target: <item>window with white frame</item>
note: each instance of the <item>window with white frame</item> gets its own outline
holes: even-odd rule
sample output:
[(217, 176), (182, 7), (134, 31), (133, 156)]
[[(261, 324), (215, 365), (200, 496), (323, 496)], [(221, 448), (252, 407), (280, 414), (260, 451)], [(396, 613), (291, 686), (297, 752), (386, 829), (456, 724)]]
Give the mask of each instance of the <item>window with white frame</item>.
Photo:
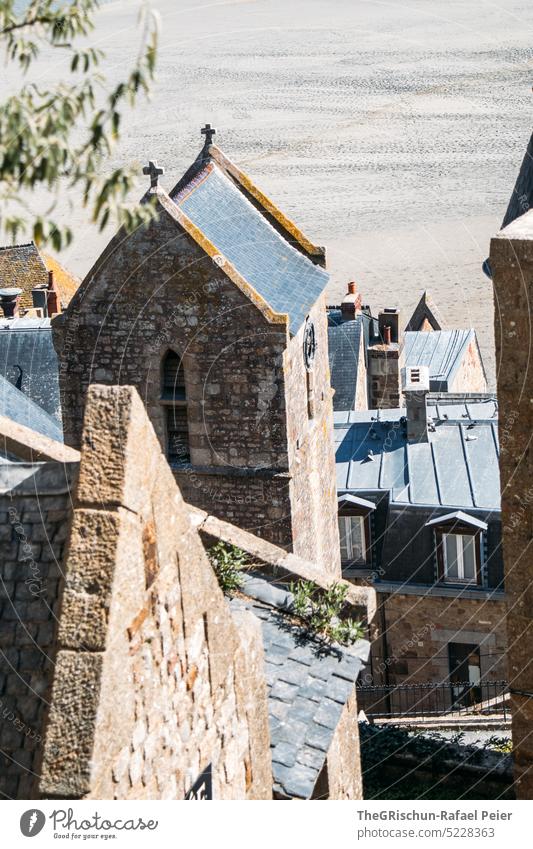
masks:
[(338, 516), (339, 527), (341, 559), (342, 563), (349, 563), (355, 565), (365, 565), (367, 562), (367, 538), (365, 517), (360, 515)]
[(477, 537), (473, 535), (450, 533), (442, 533), (442, 547), (444, 571), (443, 577), (444, 581), (467, 583), (477, 583), (479, 571)]

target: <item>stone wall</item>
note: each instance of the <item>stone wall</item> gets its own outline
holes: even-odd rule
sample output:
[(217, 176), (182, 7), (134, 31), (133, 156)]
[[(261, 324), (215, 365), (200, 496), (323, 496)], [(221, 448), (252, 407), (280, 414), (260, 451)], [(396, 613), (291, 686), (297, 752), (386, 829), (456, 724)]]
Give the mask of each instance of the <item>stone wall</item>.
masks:
[(398, 589), (393, 592), (381, 592), (377, 586), (379, 610), (376, 617), (379, 633), (372, 645), (373, 684), (411, 684), (447, 681), (449, 675), (448, 642), (475, 644), (480, 647), (481, 676), (484, 682), (507, 680), (506, 652), (505, 605), (503, 593), (485, 593), (478, 599), (471, 597), (475, 591), (464, 591), (454, 597), (449, 589), (440, 595), (436, 591), (405, 594)]
[(364, 334), (361, 339), (358, 358), (356, 390), (355, 394), (354, 409), (359, 410), (369, 410), (368, 376), (366, 356)]
[(517, 798), (533, 799), (533, 667), (531, 663), (531, 647), (533, 636), (532, 544), (533, 456), (531, 446), (531, 435), (533, 431), (533, 371), (531, 359), (531, 305), (533, 301), (533, 211), (529, 211), (492, 239), (490, 259), (492, 269), (496, 304), (495, 325), (499, 418), (504, 568), (508, 608), (507, 625), (509, 645), (509, 675), (513, 724), (513, 741)]
[(368, 369), (369, 381), (370, 409), (395, 409), (402, 406), (401, 387), (401, 354), (400, 347), (396, 342), (389, 345), (379, 344), (368, 347)]
[(313, 377), (313, 419), (308, 416), (308, 382), (303, 363), (303, 328), (290, 340), (285, 321), (260, 304), (257, 294), (236, 280), (235, 273), (219, 266), (175, 219), (176, 207), (163, 197), (158, 220), (128, 236), (117, 234), (75, 295), (66, 313), (53, 321), (54, 340), (60, 359), (60, 383), (66, 443), (79, 445), (85, 394), (90, 383), (133, 385), (140, 394), (162, 447), (166, 444), (165, 406), (161, 404), (161, 363), (168, 349), (183, 357), (192, 468), (175, 473), (185, 500), (239, 524), (278, 544), (317, 560), (330, 572), (340, 574), (335, 511), (324, 507), (333, 504), (335, 489), (331, 393), (329, 385), (325, 304), (321, 298), (312, 311), (319, 342)]
[[(328, 752), (325, 769), (321, 775), (313, 798), (344, 800), (363, 799), (362, 779), (360, 765), (360, 748), (356, 692), (354, 692), (345, 706)], [(358, 768), (353, 769), (356, 763)]]
[(4, 798), (35, 799), (43, 735), (43, 723), (54, 665), (55, 627), (58, 611), (58, 596), (65, 544), (68, 536), (71, 510), (71, 494), (77, 471), (76, 463), (6, 464), (0, 465), (0, 510), (2, 517), (0, 537), (0, 793)]
[(58, 650), (44, 752), (40, 789), (43, 796), (81, 798), (183, 798), (209, 769), (215, 798), (271, 798), (272, 784), (262, 642), (257, 621), (249, 615), (234, 621), (206, 557), (205, 552), (137, 394), (130, 388), (93, 387), (89, 392), (82, 442), (82, 453), (58, 632)]

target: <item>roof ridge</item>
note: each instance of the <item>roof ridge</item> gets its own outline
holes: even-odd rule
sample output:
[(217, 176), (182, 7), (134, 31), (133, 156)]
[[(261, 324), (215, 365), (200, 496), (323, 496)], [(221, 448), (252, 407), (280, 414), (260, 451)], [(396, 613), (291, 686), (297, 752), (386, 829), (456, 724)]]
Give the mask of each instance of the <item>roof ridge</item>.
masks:
[(38, 252), (39, 250), (35, 242), (31, 241), (27, 243), (22, 243), (14, 244), (10, 245), (0, 246), (0, 251), (8, 250), (16, 248), (26, 247), (30, 247), (34, 246)]

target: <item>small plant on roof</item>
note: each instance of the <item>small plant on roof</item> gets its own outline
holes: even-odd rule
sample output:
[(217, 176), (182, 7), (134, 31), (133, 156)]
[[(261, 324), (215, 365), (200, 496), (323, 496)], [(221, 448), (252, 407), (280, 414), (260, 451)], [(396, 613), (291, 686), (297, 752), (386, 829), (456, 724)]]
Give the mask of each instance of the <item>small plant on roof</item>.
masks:
[(236, 546), (228, 544), (221, 541), (211, 547), (208, 552), (209, 559), (220, 586), (225, 595), (231, 596), (241, 588), (243, 583), (242, 571), (248, 568), (249, 564), (246, 553), (241, 549)]
[(304, 622), (311, 632), (324, 640), (337, 642), (346, 645), (350, 645), (363, 636), (363, 628), (361, 623), (350, 618), (341, 618), (345, 606), (348, 589), (348, 585), (335, 582), (326, 590), (316, 586), (312, 581), (291, 582), (289, 586), (293, 596), (292, 612)]

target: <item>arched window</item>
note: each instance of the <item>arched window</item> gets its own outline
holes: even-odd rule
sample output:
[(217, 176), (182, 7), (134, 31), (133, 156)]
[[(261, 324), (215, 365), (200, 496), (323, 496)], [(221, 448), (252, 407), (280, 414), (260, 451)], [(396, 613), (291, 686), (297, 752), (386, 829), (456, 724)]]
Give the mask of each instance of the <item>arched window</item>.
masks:
[(190, 456), (185, 381), (182, 359), (173, 351), (168, 351), (164, 358), (162, 366), (162, 373), (161, 402), (165, 409), (166, 427), (166, 451), (169, 464), (174, 467), (190, 464)]

